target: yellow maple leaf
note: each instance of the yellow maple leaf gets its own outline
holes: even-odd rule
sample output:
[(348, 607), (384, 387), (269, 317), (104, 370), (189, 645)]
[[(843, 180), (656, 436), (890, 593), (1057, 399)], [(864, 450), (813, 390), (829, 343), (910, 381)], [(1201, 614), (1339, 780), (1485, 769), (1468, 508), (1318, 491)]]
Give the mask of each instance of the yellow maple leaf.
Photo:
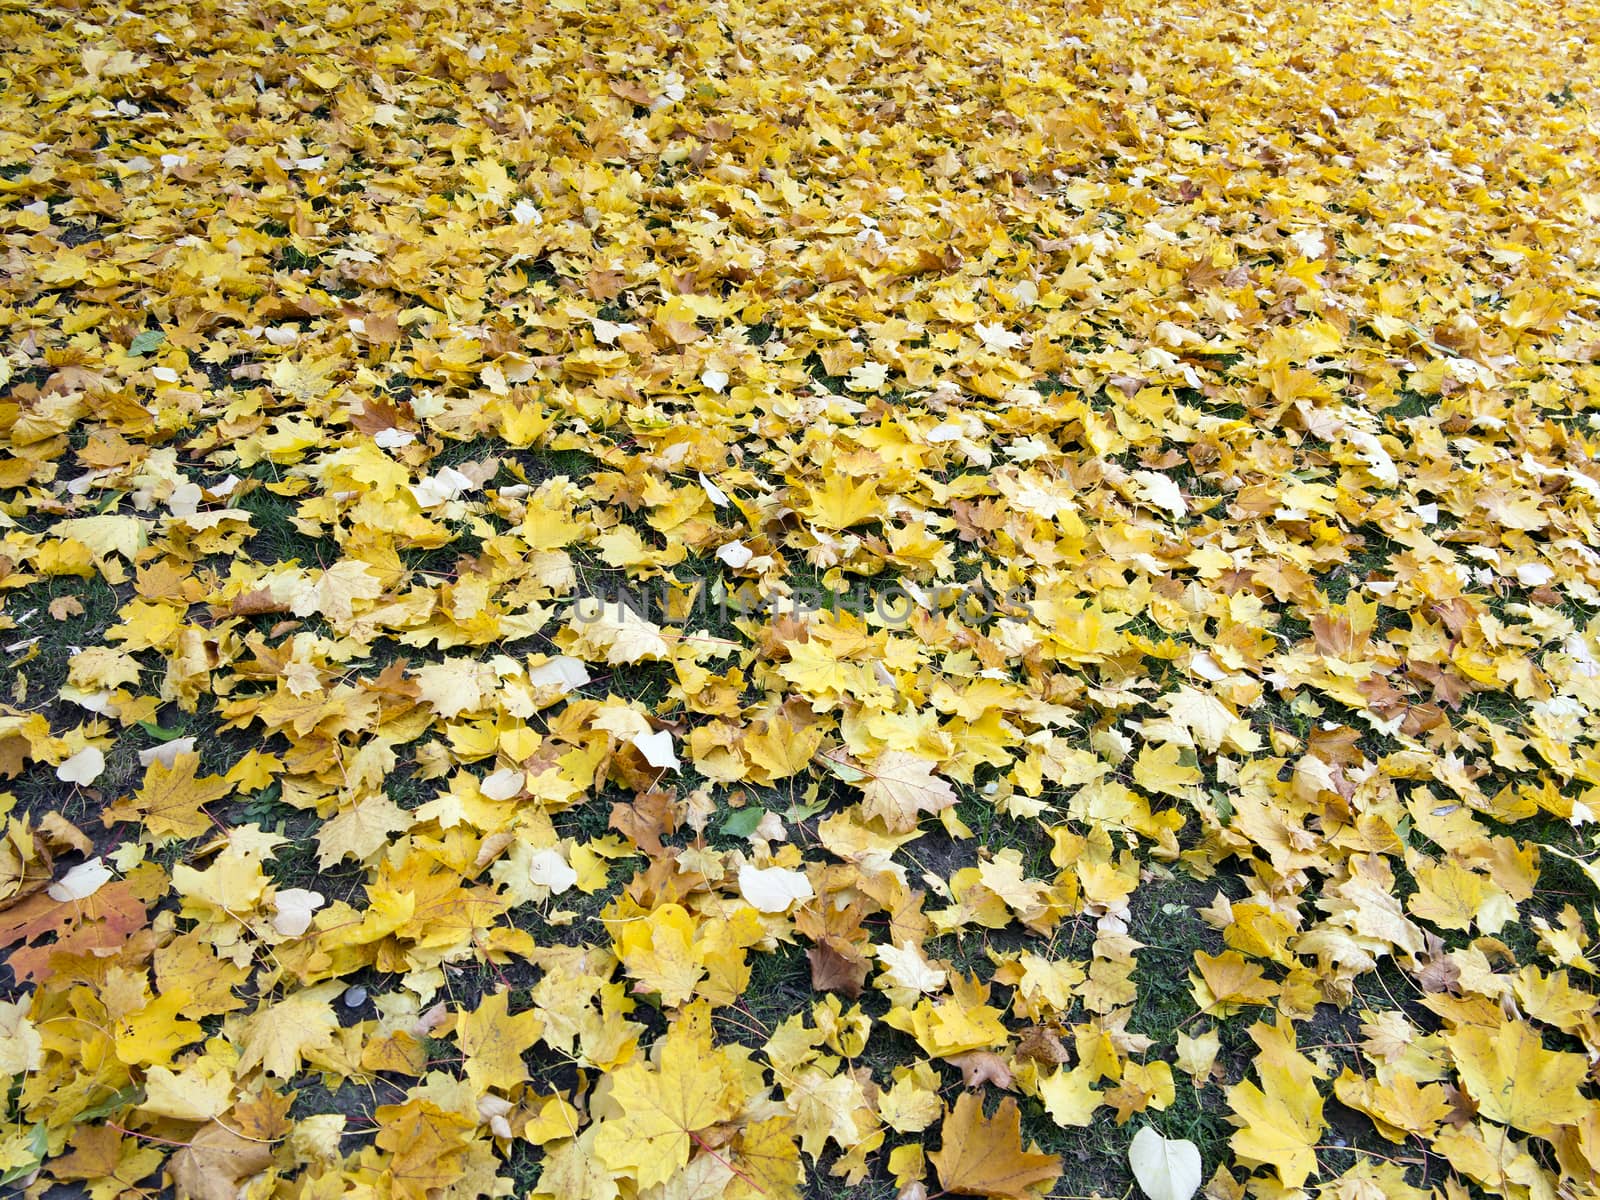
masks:
[(798, 1195), (803, 1172), (795, 1140), (792, 1120), (785, 1114), (748, 1125), (740, 1134), (733, 1147), (733, 1179), (729, 1181), (723, 1200), (791, 1200)]
[(177, 755), (169, 767), (158, 759), (151, 761), (140, 789), (133, 796), (119, 799), (105, 811), (107, 825), (120, 821), (139, 821), (156, 837), (194, 838), (215, 827), (202, 809), (203, 805), (217, 800), (233, 789), (221, 776), (195, 776), (200, 760), (198, 753), (185, 752)]
[(460, 1163), (470, 1138), (477, 1128), (477, 1121), (425, 1099), (413, 1098), (402, 1105), (378, 1107), (373, 1114), (379, 1125), (376, 1144), (391, 1153), (385, 1171), (393, 1195), (404, 1200), (423, 1200), (461, 1177)]
[(304, 617), (321, 613), (337, 626), (350, 622), (354, 614), (353, 606), (356, 601), (376, 599), (383, 594), (383, 585), (366, 563), (347, 559), (338, 562), (324, 571), (298, 579), (281, 589), (274, 589), (274, 598), (287, 605), (295, 615)]
[(943, 1105), (938, 1095), (939, 1078), (930, 1063), (919, 1063), (895, 1068), (893, 1085), (881, 1091), (878, 1098), (878, 1114), (887, 1126), (901, 1133), (920, 1132), (939, 1120), (943, 1112)]
[(1279, 992), (1278, 985), (1265, 978), (1262, 968), (1246, 959), (1235, 951), (1229, 950), (1215, 957), (1203, 951), (1194, 951), (1194, 957), (1200, 976), (1190, 975), (1191, 989), (1200, 1010), (1219, 1017), (1227, 1017), (1245, 1005), (1269, 1005)]
[(538, 1104), (537, 1112), (521, 1129), (521, 1136), (538, 1145), (544, 1145), (550, 1142), (573, 1137), (582, 1122), (576, 1109), (566, 1100), (559, 1096), (552, 1096)]
[(646, 619), (627, 605), (606, 602), (601, 604), (575, 608), (572, 621), (556, 640), (564, 652), (575, 657), (617, 665), (669, 658), (670, 650), (662, 635), (661, 627)]
[(1254, 1064), (1263, 1086), (1244, 1081), (1228, 1089), (1226, 1095), (1234, 1114), (1230, 1119), (1238, 1128), (1229, 1141), (1241, 1160), (1249, 1164), (1273, 1166), (1285, 1188), (1299, 1188), (1317, 1168), (1315, 1150), (1325, 1123), (1322, 1114), (1323, 1101), (1316, 1088), (1317, 1068), (1296, 1050), (1292, 1026), (1282, 1017), (1275, 1027), (1260, 1022), (1249, 1031), (1261, 1051)]
[(1465, 931), (1475, 922), (1484, 933), (1495, 935), (1508, 921), (1515, 920), (1517, 912), (1515, 902), (1489, 878), (1454, 861), (1447, 860), (1437, 864), (1422, 864), (1413, 870), (1419, 889), (1407, 902), (1411, 912), (1443, 929)]
[(1335, 1092), (1340, 1102), (1371, 1117), (1380, 1134), (1393, 1142), (1403, 1143), (1409, 1135), (1431, 1139), (1441, 1123), (1450, 1116), (1452, 1109), (1443, 1084), (1431, 1083), (1420, 1085), (1407, 1074), (1395, 1072), (1390, 1086), (1386, 1086), (1376, 1080), (1363, 1077), (1346, 1068), (1334, 1082)]
[(876, 493), (876, 481), (872, 479), (854, 480), (842, 474), (830, 474), (824, 485), (810, 487), (808, 502), (800, 509), (818, 525), (829, 530), (841, 530), (876, 519), (882, 513), (883, 503)]
[(659, 993), (663, 1006), (676, 1007), (689, 999), (706, 971), (704, 965), (695, 952), (695, 919), (680, 905), (668, 904), (624, 922), (617, 936), (617, 953), (629, 975), (636, 979), (642, 990)]
[(1062, 1171), (1061, 1158), (1024, 1149), (1020, 1135), (1020, 1115), (1015, 1098), (1005, 1097), (992, 1118), (984, 1118), (981, 1100), (971, 1092), (963, 1092), (941, 1126), (941, 1148), (929, 1155), (945, 1191), (955, 1194), (1024, 1200), (1037, 1185), (1053, 1183)]
[(297, 992), (277, 1001), (264, 1001), (244, 1022), (238, 1070), (241, 1074), (259, 1064), (268, 1074), (287, 1079), (297, 1073), (305, 1050), (329, 1048), (340, 1023), (332, 1007), (333, 999), (345, 988), (341, 982), (331, 981)]
[(1202, 774), (1190, 753), (1188, 763), (1181, 761), (1185, 755), (1184, 748), (1168, 741), (1155, 748), (1147, 744), (1141, 750), (1133, 771), (1134, 782), (1144, 790), (1181, 799), (1201, 780)]
[(205, 1035), (201, 1024), (181, 1017), (192, 998), (192, 993), (184, 987), (172, 987), (153, 998), (142, 1008), (120, 1019), (114, 1030), (116, 1053), (119, 1060), (129, 1065), (168, 1066), (178, 1050)]
[(465, 1070), (473, 1085), (482, 1092), (491, 1088), (510, 1089), (528, 1078), (527, 1068), (521, 1054), (533, 1045), (543, 1031), (544, 1023), (536, 1008), (512, 1016), (508, 1011), (509, 993), (501, 991), (484, 995), (474, 1012), (458, 1015), (456, 1025), (457, 1042), (465, 1058)]
[(1534, 1134), (1549, 1134), (1559, 1126), (1578, 1123), (1593, 1107), (1576, 1090), (1588, 1073), (1584, 1055), (1546, 1049), (1536, 1029), (1521, 1020), (1507, 1020), (1492, 1029), (1481, 1026), (1462, 1026), (1444, 1037), (1454, 1057), (1458, 1074), (1484, 1116)]
[(821, 742), (822, 730), (816, 726), (798, 730), (778, 721), (769, 721), (759, 730), (747, 730), (741, 742), (742, 751), (759, 770), (753, 774), (751, 782), (769, 783), (798, 774), (806, 768)]
[(1072, 1069), (1059, 1069), (1038, 1081), (1039, 1096), (1052, 1120), (1064, 1127), (1085, 1127), (1092, 1123), (1095, 1110), (1102, 1104), (1103, 1094), (1092, 1086), (1099, 1078), (1098, 1073), (1080, 1064)]
[(918, 755), (890, 749), (878, 755), (870, 764), (868, 777), (861, 785), (863, 794), (862, 809), (868, 816), (880, 818), (891, 832), (904, 832), (915, 828), (920, 816), (953, 807), (958, 797), (949, 782), (934, 775), (935, 763)]
[(669, 1028), (655, 1068), (636, 1060), (615, 1071), (611, 1096), (619, 1114), (599, 1122), (594, 1154), (610, 1169), (630, 1176), (641, 1189), (664, 1183), (688, 1162), (696, 1133), (731, 1118), (744, 1095), (738, 1079), (729, 1075), (711, 1044), (708, 1007), (696, 1005)]
[(234, 1090), (232, 1069), (209, 1054), (194, 1060), (180, 1071), (174, 1071), (162, 1066), (152, 1066), (145, 1074), (145, 1096), (139, 1106), (140, 1111), (184, 1121), (208, 1121), (224, 1113), (231, 1106)]
[(1215, 1029), (1196, 1035), (1190, 1035), (1180, 1031), (1177, 1036), (1175, 1061), (1178, 1068), (1191, 1076), (1191, 1081), (1196, 1088), (1203, 1086), (1208, 1080), (1220, 1048), (1220, 1038)]
[(1239, 1127), (1229, 1141), (1243, 1162), (1274, 1167), (1284, 1187), (1298, 1189), (1316, 1169), (1315, 1149), (1322, 1129), (1320, 1097), (1308, 1104), (1305, 1097), (1291, 1097), (1278, 1094), (1268, 1095), (1247, 1080), (1228, 1089), (1227, 1097), (1235, 1115), (1231, 1118)]
[(397, 805), (386, 795), (378, 793), (366, 797), (345, 808), (323, 825), (317, 835), (319, 867), (326, 869), (346, 857), (365, 860), (387, 844), (391, 834), (404, 831), (413, 824), (413, 815)]

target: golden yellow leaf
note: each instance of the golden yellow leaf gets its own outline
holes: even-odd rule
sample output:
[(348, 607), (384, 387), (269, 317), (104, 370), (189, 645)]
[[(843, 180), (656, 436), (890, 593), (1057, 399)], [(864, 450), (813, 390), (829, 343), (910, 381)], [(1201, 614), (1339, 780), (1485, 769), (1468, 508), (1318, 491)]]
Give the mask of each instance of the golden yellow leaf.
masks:
[(458, 1015), (456, 1026), (457, 1040), (464, 1057), (467, 1076), (480, 1091), (496, 1088), (507, 1091), (526, 1080), (529, 1075), (521, 1054), (531, 1047), (543, 1031), (544, 1023), (537, 1010), (530, 1009), (513, 1016), (508, 1013), (509, 993), (501, 991), (483, 995), (475, 1011)]
[(114, 1030), (117, 1057), (125, 1064), (140, 1066), (170, 1066), (176, 1051), (204, 1036), (202, 1025), (182, 1017), (192, 998), (192, 993), (182, 986), (175, 986), (154, 997), (142, 1008), (121, 1019)]
[(944, 1189), (953, 1194), (1023, 1200), (1033, 1186), (1053, 1183), (1063, 1172), (1060, 1158), (1024, 1149), (1020, 1137), (1020, 1116), (1016, 1100), (1007, 1096), (1000, 1104), (992, 1118), (985, 1118), (979, 1097), (969, 1092), (962, 1093), (940, 1127), (940, 1148), (929, 1155)]
[(703, 1014), (688, 1017), (671, 1027), (662, 1048), (657, 1068), (635, 1061), (614, 1072), (612, 1096), (619, 1113), (600, 1122), (594, 1146), (596, 1156), (611, 1170), (627, 1175), (642, 1189), (664, 1183), (688, 1162), (696, 1133), (727, 1119), (737, 1110), (740, 1090), (711, 1051), (709, 1034)]
[(1546, 1134), (1558, 1126), (1577, 1123), (1592, 1106), (1577, 1092), (1587, 1073), (1584, 1056), (1546, 1049), (1537, 1031), (1521, 1020), (1503, 1020), (1493, 1027), (1463, 1026), (1444, 1036), (1461, 1080), (1484, 1116), (1531, 1133)]
[(621, 927), (617, 944), (617, 953), (625, 968), (643, 990), (660, 994), (663, 1005), (675, 1007), (689, 1000), (705, 973), (704, 964), (696, 953), (694, 920), (680, 905), (669, 904), (629, 921)]
[(955, 805), (957, 797), (949, 782), (932, 774), (936, 763), (916, 755), (892, 749), (879, 755), (869, 764), (867, 780), (862, 784), (862, 809), (868, 816), (881, 819), (891, 832), (903, 832), (914, 828), (922, 814), (937, 813)]
[(1068, 1069), (1062, 1068), (1040, 1079), (1038, 1085), (1039, 1096), (1052, 1120), (1064, 1127), (1085, 1127), (1093, 1122), (1095, 1112), (1103, 1102), (1102, 1093), (1091, 1086), (1099, 1079), (1098, 1073), (1081, 1065)]
[(238, 1070), (242, 1073), (259, 1064), (268, 1073), (284, 1079), (290, 1078), (298, 1072), (305, 1050), (331, 1047), (339, 1023), (331, 1004), (343, 987), (336, 981), (294, 992), (273, 1003), (261, 1006), (244, 1022)]
[(1247, 1164), (1272, 1166), (1285, 1188), (1300, 1187), (1316, 1169), (1315, 1150), (1323, 1127), (1320, 1098), (1276, 1093), (1269, 1095), (1247, 1080), (1227, 1089), (1227, 1097), (1234, 1114), (1232, 1119), (1239, 1127), (1229, 1140), (1235, 1151)]
[(1216, 957), (1202, 951), (1195, 951), (1194, 958), (1200, 977), (1190, 976), (1191, 990), (1201, 1011), (1224, 1018), (1246, 1005), (1270, 1005), (1279, 992), (1278, 985), (1265, 978), (1262, 968), (1229, 949)]
[(154, 837), (194, 838), (214, 828), (201, 806), (219, 800), (232, 789), (222, 777), (212, 775), (196, 777), (200, 759), (198, 752), (179, 753), (170, 766), (158, 760), (150, 763), (141, 787), (133, 796), (119, 799), (106, 810), (107, 824), (120, 820), (141, 822)]
[(377, 1107), (374, 1114), (379, 1126), (375, 1144), (390, 1152), (385, 1175), (394, 1195), (409, 1200), (427, 1200), (429, 1193), (458, 1181), (461, 1173), (461, 1162), (478, 1122), (456, 1112), (447, 1110), (428, 1100), (412, 1099), (403, 1104)]
[(853, 480), (839, 474), (832, 474), (823, 485), (812, 489), (807, 503), (802, 510), (820, 526), (830, 530), (841, 530), (875, 519), (882, 510), (882, 501), (877, 497), (875, 483), (872, 479)]

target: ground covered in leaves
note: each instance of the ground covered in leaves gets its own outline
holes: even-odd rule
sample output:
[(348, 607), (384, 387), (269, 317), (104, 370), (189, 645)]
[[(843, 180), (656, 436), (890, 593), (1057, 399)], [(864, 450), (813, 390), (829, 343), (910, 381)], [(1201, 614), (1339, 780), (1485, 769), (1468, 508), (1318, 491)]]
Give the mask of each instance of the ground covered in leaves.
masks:
[(1134, 1134), (1169, 1138), (1171, 1194), (1185, 1195), (1191, 1142), (1210, 1198), (1600, 1195), (1595, 814), (1600, 808), (1600, 345), (1593, 3), (1067, 2), (808, 0), (115, 4), (0, 5), (0, 688), (1, 1181), (30, 1193), (311, 1200), (529, 1195), (575, 1200), (1128, 1195)]

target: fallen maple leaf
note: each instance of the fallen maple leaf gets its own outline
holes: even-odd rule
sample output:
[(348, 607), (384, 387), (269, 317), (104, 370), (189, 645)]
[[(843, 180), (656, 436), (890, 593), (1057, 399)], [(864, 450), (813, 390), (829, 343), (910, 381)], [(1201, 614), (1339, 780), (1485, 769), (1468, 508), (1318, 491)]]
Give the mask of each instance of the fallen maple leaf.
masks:
[(933, 774), (935, 763), (919, 756), (901, 751), (887, 751), (874, 758), (868, 769), (868, 778), (861, 784), (863, 795), (862, 807), (867, 816), (881, 818), (891, 832), (904, 832), (915, 828), (921, 815), (943, 811), (957, 803), (956, 793), (949, 783)]
[(475, 1011), (457, 1016), (456, 1031), (468, 1078), (480, 1092), (493, 1088), (508, 1090), (528, 1079), (528, 1072), (521, 1054), (533, 1045), (544, 1029), (544, 1021), (536, 1010), (530, 1009), (513, 1016), (508, 1013), (509, 993), (501, 991), (484, 995)]
[(286, 1079), (296, 1074), (306, 1050), (328, 1048), (340, 1024), (331, 1004), (343, 987), (338, 982), (329, 982), (296, 992), (258, 1008), (244, 1023), (238, 1070), (242, 1073), (259, 1064), (267, 1073)]
[(212, 775), (201, 777), (196, 774), (200, 761), (199, 753), (179, 753), (170, 767), (159, 760), (150, 762), (141, 788), (132, 796), (119, 799), (106, 809), (103, 818), (108, 827), (119, 821), (139, 821), (155, 837), (193, 838), (214, 827), (201, 807), (231, 792), (232, 786), (224, 777)]
[(191, 1137), (186, 1147), (173, 1156), (168, 1167), (170, 1179), (178, 1200), (235, 1200), (244, 1181), (266, 1169), (273, 1162), (273, 1146), (247, 1139), (221, 1125), (208, 1123)]
[(669, 1032), (656, 1070), (636, 1061), (614, 1073), (612, 1095), (620, 1115), (600, 1122), (594, 1153), (610, 1169), (630, 1175), (642, 1189), (665, 1183), (687, 1163), (697, 1133), (734, 1115), (741, 1095), (736, 1081), (727, 1074), (716, 1056), (709, 1055), (709, 1037), (695, 1033), (693, 1018), (676, 1023)]
[(964, 1091), (942, 1123), (940, 1148), (929, 1155), (945, 1191), (957, 1194), (1023, 1200), (1036, 1185), (1053, 1183), (1062, 1170), (1060, 1157), (1023, 1149), (1020, 1137), (1020, 1113), (1015, 1098), (1005, 1097), (992, 1118), (984, 1118), (980, 1097)]
[(1246, 1080), (1229, 1089), (1227, 1097), (1240, 1129), (1232, 1135), (1231, 1143), (1243, 1161), (1257, 1165), (1269, 1165), (1275, 1168), (1285, 1187), (1300, 1187), (1316, 1168), (1315, 1148), (1323, 1126), (1320, 1118), (1321, 1100), (1315, 1096), (1297, 1099), (1277, 1093), (1268, 1095)]
[(1523, 1021), (1505, 1020), (1492, 1029), (1477, 1025), (1465, 1026), (1444, 1036), (1455, 1059), (1457, 1071), (1484, 1116), (1532, 1133), (1548, 1134), (1558, 1126), (1578, 1123), (1593, 1107), (1577, 1090), (1588, 1074), (1583, 1055), (1546, 1049), (1537, 1031)]

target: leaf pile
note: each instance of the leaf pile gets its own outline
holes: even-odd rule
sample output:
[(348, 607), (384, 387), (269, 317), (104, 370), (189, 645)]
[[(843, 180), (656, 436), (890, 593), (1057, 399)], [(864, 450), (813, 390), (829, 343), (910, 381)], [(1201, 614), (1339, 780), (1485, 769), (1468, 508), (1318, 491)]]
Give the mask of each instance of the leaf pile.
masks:
[[(5, 628), (0, 938), (11, 983), (0, 1007), (0, 1182), (117, 1195), (664, 1200), (875, 1194), (1024, 1197), (1130, 1187), (1091, 1131), (1196, 1133), (1211, 1198), (1600, 1195), (1595, 815), (1600, 806), (1600, 293), (1592, 3), (1100, 3), (498, 3), (72, 4), (0, 11), (0, 624)], [(1175, 1190), (1197, 1167), (1151, 1134), (1139, 1176)]]

